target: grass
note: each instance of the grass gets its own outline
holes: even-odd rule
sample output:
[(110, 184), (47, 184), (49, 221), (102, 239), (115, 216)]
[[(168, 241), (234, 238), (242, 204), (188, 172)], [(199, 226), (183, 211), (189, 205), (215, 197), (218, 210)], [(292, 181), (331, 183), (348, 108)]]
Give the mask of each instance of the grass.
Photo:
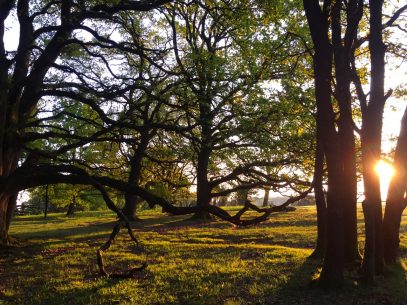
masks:
[[(307, 259), (313, 249), (316, 232), (315, 223), (315, 207), (300, 207), (294, 212), (274, 214), (267, 222), (247, 228), (236, 228), (224, 222), (216, 221), (207, 223), (187, 221), (188, 216), (166, 216), (156, 211), (145, 211), (140, 216), (144, 221), (135, 224), (135, 233), (143, 244), (144, 251), (136, 250), (123, 231), (106, 255), (107, 269), (120, 270), (146, 262), (150, 265), (134, 279), (126, 280), (101, 278), (98, 274), (95, 251), (107, 239), (116, 218), (109, 212), (80, 212), (73, 218), (68, 218), (61, 214), (53, 214), (45, 221), (41, 215), (35, 216), (16, 217), (11, 228), (11, 235), (27, 241), (23, 246), (0, 250), (0, 304), (189, 304), (397, 304), (407, 304), (407, 279), (405, 270), (395, 268), (379, 279), (374, 287), (363, 287), (353, 280), (354, 274), (348, 274), (346, 286), (338, 291), (322, 291), (310, 280), (316, 277), (320, 269), (321, 262)], [(407, 255), (407, 218), (405, 214), (402, 226), (401, 247), (405, 259)], [(362, 247), (363, 220), (359, 222), (360, 243)]]

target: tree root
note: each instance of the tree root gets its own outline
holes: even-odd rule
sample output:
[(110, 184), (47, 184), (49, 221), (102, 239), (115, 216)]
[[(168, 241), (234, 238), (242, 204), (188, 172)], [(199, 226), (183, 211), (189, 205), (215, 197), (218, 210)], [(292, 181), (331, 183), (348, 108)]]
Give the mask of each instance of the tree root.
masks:
[(18, 239), (9, 235), (8, 235), (6, 239), (7, 240), (2, 240), (0, 243), (0, 248), (5, 248), (10, 247), (17, 246), (21, 245), (21, 241)]

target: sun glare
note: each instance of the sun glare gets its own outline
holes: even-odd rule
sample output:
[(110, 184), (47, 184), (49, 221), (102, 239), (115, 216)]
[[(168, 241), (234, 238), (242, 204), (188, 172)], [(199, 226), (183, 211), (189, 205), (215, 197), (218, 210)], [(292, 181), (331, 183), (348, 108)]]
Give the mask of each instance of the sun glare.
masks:
[(382, 160), (380, 160), (376, 165), (375, 169), (381, 180), (390, 180), (391, 178), (394, 174), (394, 170), (392, 166), (388, 163)]
[(385, 161), (381, 160), (375, 165), (375, 170), (378, 175), (380, 179), (381, 191), (383, 201), (387, 194), (387, 192), (391, 179), (393, 176), (395, 172), (393, 167), (392, 166), (392, 165)]

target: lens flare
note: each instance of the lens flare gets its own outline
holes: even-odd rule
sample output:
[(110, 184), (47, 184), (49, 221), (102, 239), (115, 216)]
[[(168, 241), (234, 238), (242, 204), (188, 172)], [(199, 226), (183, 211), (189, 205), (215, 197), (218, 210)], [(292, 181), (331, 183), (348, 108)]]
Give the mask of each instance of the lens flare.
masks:
[(390, 184), (390, 182), (395, 173), (395, 171), (391, 164), (385, 161), (381, 160), (375, 165), (375, 170), (380, 180), (380, 187), (382, 200), (385, 200), (387, 196), (388, 188)]
[(388, 163), (385, 161), (381, 160), (376, 164), (375, 169), (376, 173), (378, 174), (381, 180), (388, 181), (391, 179), (394, 174), (394, 168)]

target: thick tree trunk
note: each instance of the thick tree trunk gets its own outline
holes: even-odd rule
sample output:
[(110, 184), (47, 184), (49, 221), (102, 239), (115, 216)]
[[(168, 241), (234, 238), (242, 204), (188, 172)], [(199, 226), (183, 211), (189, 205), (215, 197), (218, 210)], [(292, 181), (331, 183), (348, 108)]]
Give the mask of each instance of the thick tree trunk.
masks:
[(340, 130), (340, 134), (342, 146), (343, 174), (345, 178), (343, 184), (344, 196), (343, 200), (344, 208), (344, 249), (345, 261), (348, 265), (361, 260), (361, 256), (359, 251), (357, 233), (357, 186), (356, 167), (355, 144), (355, 139), (352, 126), (350, 131), (349, 127)]
[(7, 209), (6, 222), (6, 226), (8, 232), (9, 230), (12, 218), (14, 215), (14, 214), (16, 207), (18, 195), (18, 192), (15, 192), (11, 194), (9, 198), (9, 201)]
[(326, 159), (328, 174), (327, 211), (327, 243), (325, 256), (320, 278), (320, 285), (324, 287), (331, 287), (342, 285), (344, 280), (344, 251), (343, 204), (343, 168), (341, 155), (339, 138), (335, 126), (335, 114), (331, 103), (332, 51), (328, 35), (328, 27), (329, 7), (328, 2), (324, 2), (322, 11), (318, 0), (304, 0), (303, 3), (315, 50), (314, 62), (315, 93), (317, 108), (317, 125)]
[(344, 38), (341, 18), (342, 6), (342, 1), (335, 1), (331, 14), (332, 16), (332, 40), (334, 56), (336, 86), (335, 95), (339, 105), (340, 115), (338, 122), (338, 131), (341, 145), (341, 153), (343, 165), (343, 175), (347, 178), (343, 180), (344, 229), (344, 247), (345, 263), (350, 264), (362, 260), (358, 249), (357, 230), (357, 189), (356, 156), (354, 128), (352, 114), (351, 95), (350, 91), (351, 77), (351, 59), (349, 55), (351, 51), (352, 43), (356, 37), (357, 27), (361, 16), (358, 12), (356, 1), (348, 1), (348, 6), (346, 11), (347, 19), (346, 29)]
[(361, 260), (361, 256), (359, 252), (357, 233), (357, 187), (356, 164), (355, 135), (354, 137), (350, 97), (350, 82), (346, 82), (345, 86), (338, 86), (339, 90), (345, 93), (343, 97), (339, 93), (339, 99), (343, 99), (341, 104), (346, 104), (341, 107), (341, 112), (339, 122), (339, 134), (341, 146), (341, 156), (343, 164), (343, 174), (345, 178), (343, 182), (343, 192), (344, 230), (344, 249), (345, 261), (348, 265)]
[(326, 245), (326, 250), (323, 267), (321, 272), (320, 283), (323, 287), (334, 287), (342, 285), (344, 280), (344, 233), (343, 210), (343, 172), (341, 164), (341, 158), (339, 154), (339, 147), (336, 147), (334, 151), (327, 152), (328, 183), (327, 202), (327, 231), (326, 236), (327, 240)]
[(386, 99), (384, 92), (384, 73), (385, 63), (384, 59), (385, 51), (385, 46), (382, 40), (382, 1), (369, 0), (370, 20), (370, 27), (369, 44), (371, 63), (370, 99), (369, 104), (362, 112), (362, 134), (361, 138), (362, 148), (362, 160), (365, 195), (365, 200), (363, 206), (365, 217), (365, 221), (366, 235), (364, 259), (362, 265), (362, 275), (364, 280), (369, 283), (374, 282), (374, 275), (383, 273), (384, 265), (383, 252), (382, 211), (379, 176), (375, 172), (374, 167), (380, 159), (381, 147), (382, 118)]
[(400, 245), (399, 247), (400, 240), (399, 236), (400, 232), (400, 225), (403, 212), (406, 207), (405, 199), (403, 200), (397, 200), (394, 198), (388, 198), (386, 204), (385, 215), (383, 221), (383, 233), (384, 259), (387, 265), (391, 265), (396, 263), (400, 257)]
[(8, 229), (9, 225), (7, 222), (7, 210), (9, 202), (9, 197), (5, 194), (0, 194), (0, 245), (4, 245), (8, 244)]
[(210, 149), (204, 145), (198, 155), (197, 170), (197, 206), (202, 207), (202, 210), (196, 213), (193, 217), (195, 219), (211, 219), (210, 214), (204, 210), (206, 205), (207, 207), (210, 203), (211, 199), (211, 191), (207, 175), (208, 175), (208, 171), (210, 155)]
[(196, 213), (192, 218), (199, 219), (212, 219), (211, 215), (205, 209), (205, 207), (210, 205), (211, 197), (211, 192), (212, 190), (208, 180), (208, 176), (209, 164), (213, 146), (212, 137), (212, 124), (211, 101), (207, 96), (203, 95), (199, 102), (199, 115), (201, 126), (201, 136), (197, 160), (197, 206), (202, 208), (202, 210)]
[(11, 239), (9, 235), (9, 230), (12, 218), (16, 207), (18, 192), (11, 192), (6, 190), (5, 187), (7, 179), (10, 175), (16, 169), (19, 156), (19, 150), (11, 145), (10, 146), (11, 136), (6, 136), (3, 143), (0, 143), (0, 150), (3, 150), (2, 156), (3, 158), (0, 163), (0, 174), (4, 184), (0, 185), (0, 246), (1, 244), (5, 245), (10, 244)]
[(9, 230), (12, 218), (13, 217), (16, 205), (18, 193), (2, 193), (0, 196), (0, 245), (6, 245), (10, 244), (11, 239), (9, 235)]
[(373, 282), (375, 273), (383, 273), (382, 234), (382, 213), (380, 187), (379, 177), (375, 171), (374, 167), (380, 159), (380, 150), (381, 128), (377, 126), (382, 119), (381, 114), (379, 118), (371, 116), (369, 120), (365, 119), (362, 132), (362, 158), (363, 174), (365, 194), (365, 199), (363, 203), (363, 208), (365, 219), (365, 233), (366, 235), (364, 257), (362, 267), (363, 278), (367, 282)]
[(264, 189), (265, 192), (263, 200), (263, 207), (265, 207), (269, 206), (269, 198), (270, 188), (266, 187)]
[(11, 135), (6, 135), (3, 143), (0, 143), (0, 151), (3, 150), (2, 155), (3, 158), (0, 163), (0, 177), (2, 178), (4, 184), (0, 186), (0, 244), (9, 244), (12, 239), (10, 237), (8, 233), (12, 218), (14, 214), (16, 207), (18, 192), (11, 192), (5, 190), (5, 186), (7, 182), (7, 178), (12, 174), (17, 167), (18, 161), (20, 154), (20, 150), (11, 144), (16, 144)]
[(137, 217), (137, 207), (138, 205), (141, 201), (138, 196), (127, 193), (125, 195), (125, 204), (122, 210), (123, 214), (127, 217), (128, 220), (133, 221), (138, 221), (141, 219)]
[(340, 118), (338, 123), (339, 127), (339, 136), (341, 145), (341, 157), (343, 164), (343, 174), (346, 178), (343, 182), (343, 191), (344, 231), (344, 249), (345, 261), (348, 265), (361, 260), (361, 256), (359, 252), (357, 233), (357, 187), (356, 164), (356, 159), (355, 138), (353, 128), (350, 93), (350, 81), (347, 80), (345, 85), (340, 81), (337, 82), (339, 91), (343, 92), (338, 94), (338, 98), (340, 101)]
[[(140, 181), (141, 172), (142, 166), (142, 161), (152, 135), (152, 133), (145, 130), (141, 135), (140, 142), (137, 147), (134, 151), (133, 155), (130, 161), (130, 171), (128, 179), (128, 183), (138, 186)], [(130, 193), (125, 193), (125, 204), (122, 210), (123, 213), (128, 219), (133, 221), (140, 220), (136, 215), (137, 206), (141, 201), (137, 196)]]
[[(130, 193), (125, 193), (125, 204), (122, 210), (123, 214), (128, 218), (128, 220), (134, 221), (139, 220), (139, 219), (136, 214), (137, 214), (137, 208), (139, 201), (137, 196)], [(138, 186), (139, 178), (139, 173), (137, 174), (133, 174), (137, 171), (131, 164), (131, 172), (128, 179), (128, 183), (132, 184), (133, 185)]]
[(401, 127), (395, 152), (393, 166), (395, 170), (395, 174), (391, 181), (388, 191), (384, 216), (383, 223), (383, 234), (384, 256), (386, 264), (392, 264), (396, 263), (400, 256), (399, 237), (400, 226), (402, 214), (406, 206), (406, 199), (405, 194), (407, 190), (407, 107), (406, 109), (401, 123)]
[(341, 153), (341, 157), (343, 165), (343, 174), (346, 179), (343, 179), (343, 190), (344, 232), (344, 247), (345, 263), (350, 264), (362, 260), (358, 248), (357, 229), (357, 185), (355, 137), (353, 127), (350, 91), (350, 74), (345, 67), (342, 75), (339, 71), (339, 66), (336, 70), (337, 78), (337, 96), (340, 107), (340, 116), (338, 125)]
[(320, 259), (324, 258), (326, 249), (326, 227), (327, 223), (326, 218), (327, 209), (324, 191), (323, 188), (323, 176), (324, 154), (321, 141), (319, 136), (317, 134), (317, 141), (315, 154), (314, 177), (313, 179), (314, 183), (314, 188), (315, 200), (317, 212), (317, 237), (316, 246), (313, 252), (310, 257)]

